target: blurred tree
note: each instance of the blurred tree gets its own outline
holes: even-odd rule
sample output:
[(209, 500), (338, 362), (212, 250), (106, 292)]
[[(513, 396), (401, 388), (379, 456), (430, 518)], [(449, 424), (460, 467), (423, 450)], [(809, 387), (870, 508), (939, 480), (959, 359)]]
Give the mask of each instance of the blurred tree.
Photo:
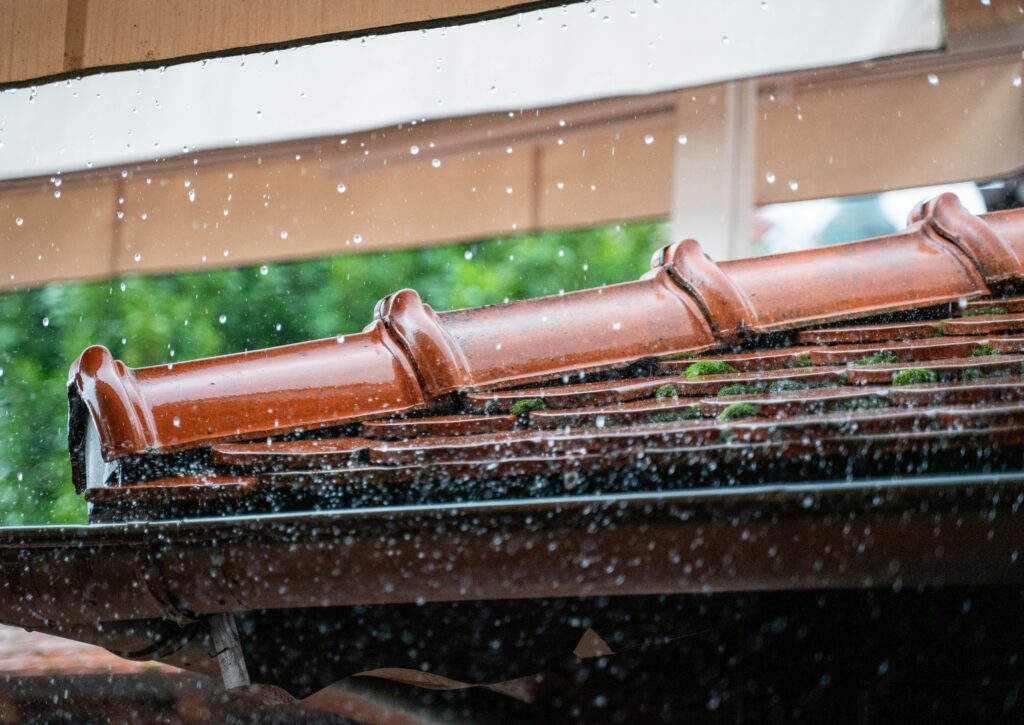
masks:
[(646, 270), (651, 253), (663, 243), (661, 223), (649, 223), (505, 238), (484, 242), (195, 273), (60, 285), (0, 295), (0, 525), (85, 521), (85, 504), (71, 487), (66, 438), (66, 373), (71, 361), (89, 344), (102, 344), (133, 367), (283, 344), (358, 331), (369, 322), (375, 302), (385, 295), (403, 287), (417, 288), (424, 300), (439, 310), (492, 304), (635, 279)]

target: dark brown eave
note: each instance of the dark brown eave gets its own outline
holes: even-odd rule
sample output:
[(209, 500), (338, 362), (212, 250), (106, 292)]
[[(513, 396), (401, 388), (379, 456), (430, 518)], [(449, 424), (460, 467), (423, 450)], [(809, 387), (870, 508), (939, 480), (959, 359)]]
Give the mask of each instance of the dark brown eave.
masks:
[(268, 609), (442, 601), (855, 587), (1015, 583), (1024, 582), (1024, 563), (1017, 555), (1024, 512), (1016, 503), (1024, 474), (922, 477), (823, 484), (791, 484), (527, 500), (81, 526), (0, 529), (0, 622), (52, 629), (116, 621), (165, 619), (185, 624), (215, 613)]

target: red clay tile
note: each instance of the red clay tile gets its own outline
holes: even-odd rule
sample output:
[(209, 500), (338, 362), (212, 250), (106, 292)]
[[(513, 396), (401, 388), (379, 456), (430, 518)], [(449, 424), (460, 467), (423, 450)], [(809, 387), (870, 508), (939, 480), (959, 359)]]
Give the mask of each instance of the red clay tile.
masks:
[(942, 326), (940, 321), (927, 321), (923, 322), (856, 326), (806, 330), (799, 332), (796, 337), (797, 343), (812, 344), (861, 343), (913, 340), (938, 336), (942, 334)]
[(926, 369), (932, 371), (939, 380), (961, 380), (966, 371), (977, 371), (981, 376), (994, 375), (1018, 375), (1024, 355), (990, 355), (988, 356), (956, 358), (933, 360), (918, 364), (912, 363), (894, 363), (874, 365), (855, 365), (847, 368), (847, 375), (850, 382), (856, 384), (878, 384), (891, 383), (896, 375), (903, 371), (913, 369)]
[(987, 378), (957, 383), (941, 383), (893, 387), (889, 389), (888, 396), (893, 405), (906, 406), (928, 406), (996, 404), (1024, 401), (1024, 377), (1018, 376)]
[(653, 397), (659, 388), (676, 380), (676, 377), (646, 377), (633, 379), (584, 383), (551, 387), (542, 387), (480, 393), (472, 393), (466, 396), (468, 410), (481, 413), (492, 410), (509, 411), (517, 401), (540, 400), (545, 408), (571, 408), (584, 406), (605, 405)]
[(785, 368), (796, 368), (808, 366), (809, 355), (818, 348), (811, 347), (801, 348), (763, 349), (755, 352), (726, 355), (702, 355), (698, 358), (659, 360), (659, 368), (666, 372), (679, 373), (684, 372), (691, 365), (698, 360), (708, 360), (724, 362), (730, 365), (739, 372), (749, 372)]
[(1024, 332), (1024, 313), (1013, 313), (1002, 315), (983, 315), (948, 319), (943, 322), (943, 335), (988, 335), (993, 333), (1014, 332)]
[(265, 442), (241, 444), (220, 444), (212, 447), (212, 459), (215, 464), (225, 466), (246, 466), (284, 468), (290, 468), (306, 466), (314, 459), (319, 466), (331, 466), (342, 465), (353, 460), (362, 452), (366, 451), (378, 442), (363, 438), (332, 438), (326, 439)]
[(748, 402), (757, 406), (760, 417), (771, 418), (815, 414), (840, 410), (844, 408), (853, 409), (857, 406), (888, 405), (890, 387), (851, 387), (840, 387), (790, 391), (776, 393), (746, 394), (705, 399), (700, 400), (701, 413), (709, 417), (716, 417), (730, 405), (737, 402)]
[(974, 310), (992, 308), (1000, 308), (1005, 309), (1007, 313), (1011, 313), (1024, 312), (1024, 297), (1008, 297), (1004, 298), (987, 298), (975, 300), (966, 303), (963, 314), (968, 314)]
[[(812, 361), (816, 364), (848, 364), (886, 352), (899, 362), (917, 361), (958, 357), (969, 357), (981, 344), (994, 342), (987, 337), (953, 338), (938, 337), (933, 338), (882, 343), (839, 345), (816, 348), (810, 353)], [(1014, 338), (1020, 340), (1020, 344), (1024, 344), (1024, 338)]]
[(667, 379), (683, 396), (704, 396), (717, 393), (723, 388), (730, 385), (781, 385), (787, 382), (803, 384), (810, 386), (837, 385), (842, 383), (846, 369), (837, 367), (804, 367), (767, 370), (758, 372), (682, 377)]
[(692, 410), (695, 404), (695, 399), (674, 397), (662, 398), (648, 398), (619, 404), (584, 408), (538, 410), (530, 415), (530, 425), (539, 428), (553, 428), (595, 426), (599, 428), (638, 423), (669, 422), (675, 418)]
[(518, 418), (513, 415), (450, 415), (429, 417), (390, 419), (365, 422), (361, 427), (362, 435), (369, 438), (382, 439), (403, 439), (426, 436), (446, 436), (509, 431), (515, 427)]

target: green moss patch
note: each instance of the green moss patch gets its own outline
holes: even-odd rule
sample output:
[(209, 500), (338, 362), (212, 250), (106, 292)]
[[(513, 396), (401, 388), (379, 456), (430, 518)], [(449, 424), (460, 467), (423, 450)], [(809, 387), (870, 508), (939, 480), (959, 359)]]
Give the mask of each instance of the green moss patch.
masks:
[(768, 384), (768, 392), (777, 393), (792, 391), (805, 390), (812, 388), (810, 384), (803, 382), (791, 380), (778, 380)]
[(722, 397), (750, 394), (758, 394), (763, 392), (763, 389), (754, 385), (737, 383), (725, 386), (718, 391), (717, 396)]
[(893, 377), (892, 386), (901, 386), (933, 383), (937, 382), (938, 377), (936, 373), (932, 370), (924, 368), (912, 368), (898, 372)]
[(884, 408), (890, 407), (890, 403), (884, 399), (878, 398), (858, 398), (847, 400), (834, 402), (828, 408), (828, 412), (846, 412)]
[(758, 407), (749, 403), (733, 403), (725, 408), (718, 417), (718, 420), (724, 422), (746, 418), (755, 417), (758, 413)]
[(658, 387), (654, 394), (654, 398), (674, 398), (678, 395), (675, 387), (671, 384), (666, 383)]
[(522, 415), (529, 412), (542, 409), (545, 407), (544, 401), (539, 398), (520, 399), (514, 403), (511, 408), (511, 413), (515, 415)]
[(678, 353), (674, 353), (662, 356), (660, 359), (665, 361), (680, 360), (695, 359), (698, 354), (691, 352), (680, 352)]
[(976, 357), (998, 355), (999, 351), (994, 348), (990, 343), (986, 342), (975, 346), (971, 351), (971, 355)]
[(1004, 307), (994, 306), (986, 307), (970, 308), (963, 311), (962, 316), (968, 317), (988, 315), (1001, 315), (1008, 314), (1008, 309)]
[(809, 367), (814, 365), (810, 353), (801, 353), (787, 362), (787, 367), (794, 368)]
[(732, 374), (737, 372), (733, 366), (725, 362), (709, 360), (702, 360), (692, 364), (686, 369), (685, 374), (688, 377), (693, 377), (709, 375)]
[(701, 413), (699, 405), (692, 405), (680, 410), (668, 411), (652, 415), (647, 421), (651, 423), (663, 423), (697, 419), (701, 417)]
[(891, 352), (885, 351), (881, 351), (870, 356), (859, 359), (854, 363), (858, 365), (872, 365), (893, 363), (897, 362), (896, 358)]

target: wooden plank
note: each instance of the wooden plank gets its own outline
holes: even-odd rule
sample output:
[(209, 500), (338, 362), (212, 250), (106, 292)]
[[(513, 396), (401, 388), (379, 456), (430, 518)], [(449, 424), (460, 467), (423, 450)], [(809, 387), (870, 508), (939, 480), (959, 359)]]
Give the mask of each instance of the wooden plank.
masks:
[(306, 38), (350, 33), (500, 11), (518, 5), (534, 5), (520, 0), (404, 0), (400, 2), (368, 2), (364, 0), (304, 0), (300, 3), (277, 0), (177, 0), (0, 0), (0, 84), (99, 67), (131, 65), (199, 55), (217, 55), (227, 50), (290, 43)]
[(64, 67), (65, 20), (68, 0), (0, 0), (0, 83), (21, 79), (39, 77), (61, 72)]

